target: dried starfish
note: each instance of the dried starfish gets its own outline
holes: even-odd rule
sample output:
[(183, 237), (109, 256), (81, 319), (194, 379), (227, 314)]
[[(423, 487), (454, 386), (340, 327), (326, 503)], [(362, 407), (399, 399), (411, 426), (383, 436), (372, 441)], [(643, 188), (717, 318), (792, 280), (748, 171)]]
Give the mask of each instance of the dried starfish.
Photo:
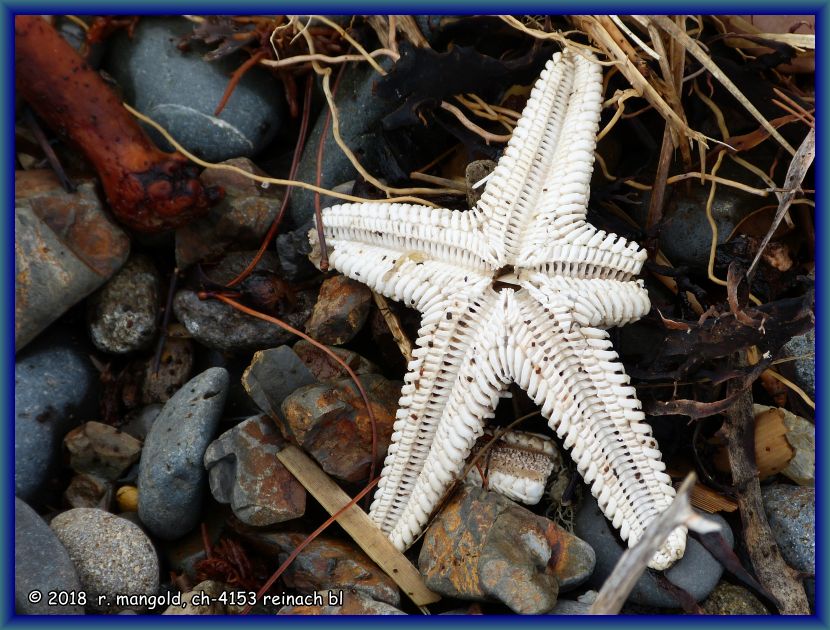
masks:
[[(585, 53), (567, 49), (549, 61), (477, 206), (468, 212), (391, 203), (339, 204), (322, 212), (322, 219), (333, 268), (424, 314), (403, 388), (392, 441), (369, 515), (399, 549), (406, 549), (418, 536), (444, 493), (460, 472), (470, 451), (511, 380), (526, 390), (565, 444), (607, 518), (631, 546), (641, 537), (646, 526), (669, 505), (675, 493), (648, 424), (604, 328), (633, 321), (648, 313), (650, 302), (641, 280), (634, 279), (647, 255), (635, 244), (587, 224), (586, 213), (601, 104), (601, 67)], [(686, 531), (679, 527), (654, 556), (649, 566), (663, 570), (684, 554)], [(313, 230), (309, 237), (319, 250)]]

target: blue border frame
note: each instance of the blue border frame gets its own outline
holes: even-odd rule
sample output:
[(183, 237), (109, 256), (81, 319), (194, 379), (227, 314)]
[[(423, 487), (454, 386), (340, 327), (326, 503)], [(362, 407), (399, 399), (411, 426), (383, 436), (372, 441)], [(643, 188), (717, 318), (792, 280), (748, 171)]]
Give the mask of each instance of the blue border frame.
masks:
[[(46, 617), (15, 616), (14, 611), (13, 521), (14, 471), (13, 429), (14, 313), (13, 201), (14, 191), (14, 83), (13, 18), (15, 14), (75, 13), (80, 14), (275, 13), (308, 13), (310, 6), (295, 2), (283, 4), (258, 0), (233, 3), (222, 0), (189, 0), (132, 2), (118, 5), (99, 1), (0, 1), (0, 31), (4, 48), (1, 112), (4, 168), (2, 181), (7, 210), (0, 228), (2, 240), (2, 290), (7, 299), (3, 301), (0, 320), (6, 333), (2, 343), (4, 376), (0, 390), (0, 408), (6, 411), (0, 428), (4, 458), (5, 483), (0, 484), (0, 528), (3, 546), (2, 583), (6, 588), (0, 599), (0, 625), (42, 627), (58, 624), (111, 624), (147, 625), (159, 623), (180, 624), (248, 624), (279, 623), (282, 628), (309, 625), (351, 626), (392, 623), (422, 624), (437, 628), (461, 622), (490, 625), (512, 623), (580, 628), (664, 624), (668, 621), (684, 625), (702, 623), (714, 627), (756, 624), (768, 626), (828, 627), (826, 574), (828, 550), (822, 535), (816, 536), (816, 615), (809, 617), (736, 617), (648, 616), (601, 618), (585, 617), (430, 617), (364, 618), (252, 617), (244, 619), (232, 617), (212, 617), (66, 616)], [(816, 109), (821, 112), (827, 102), (826, 49), (822, 38), (830, 32), (830, 13), (827, 0), (780, 2), (735, 0), (722, 4), (712, 0), (679, 6), (658, 1), (590, 2), (590, 6), (571, 0), (555, 4), (538, 0), (524, 0), (514, 5), (503, 0), (398, 2), (393, 4), (361, 0), (311, 1), (316, 13), (338, 14), (357, 13), (511, 13), (658, 13), (670, 9), (672, 13), (717, 14), (815, 14), (817, 38), (816, 63)], [(816, 376), (816, 425), (817, 449), (828, 454), (828, 434), (823, 411), (828, 382), (823, 358), (828, 357), (828, 337), (821, 320), (825, 313), (828, 250), (816, 247)], [(822, 116), (817, 117), (818, 147), (815, 161), (816, 183), (816, 239), (827, 243), (828, 218), (827, 193), (818, 174), (825, 173), (828, 132)], [(821, 534), (826, 523), (827, 497), (816, 494), (816, 529)], [(823, 484), (827, 470), (822, 457), (816, 457), (816, 478)]]

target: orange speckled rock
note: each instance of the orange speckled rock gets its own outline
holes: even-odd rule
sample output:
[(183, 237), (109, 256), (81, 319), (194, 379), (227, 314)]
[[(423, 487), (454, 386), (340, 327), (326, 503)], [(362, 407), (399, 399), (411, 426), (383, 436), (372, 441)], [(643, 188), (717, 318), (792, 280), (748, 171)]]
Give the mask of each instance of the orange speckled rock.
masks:
[(419, 566), (429, 588), (446, 596), (479, 601), (499, 600), (519, 614), (539, 614), (549, 611), (556, 603), (560, 589), (572, 588), (586, 580), (593, 570), (595, 559), (594, 552), (588, 544), (560, 528), (548, 519), (534, 514), (503, 496), (476, 487), (466, 486), (453, 496), (427, 531), (419, 559)]
[(310, 319), (306, 324), (306, 332), (316, 340), (327, 344), (338, 345), (351, 340), (362, 327), (367, 319), (372, 299), (370, 289), (364, 285), (341, 275), (337, 275), (324, 281), (321, 286), (319, 295)]
[[(360, 393), (352, 380), (347, 378), (328, 383), (301, 387), (286, 398), (282, 405), (283, 420), (279, 422), (282, 434), (299, 446), (315, 459), (329, 475), (348, 482), (367, 481), (371, 459), (372, 430), (369, 415)], [(376, 423), (376, 442), (375, 461), (377, 466), (382, 464), (390, 443), (400, 389), (400, 383), (388, 380), (378, 375), (363, 375), (361, 381), (371, 403)]]

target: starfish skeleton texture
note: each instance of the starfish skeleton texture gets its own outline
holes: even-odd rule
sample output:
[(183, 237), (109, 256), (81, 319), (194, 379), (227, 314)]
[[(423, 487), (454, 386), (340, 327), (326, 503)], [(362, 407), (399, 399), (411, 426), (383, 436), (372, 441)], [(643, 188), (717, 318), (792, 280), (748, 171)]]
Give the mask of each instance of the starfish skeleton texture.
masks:
[[(514, 380), (541, 408), (541, 413), (564, 442), (604, 514), (631, 546), (641, 537), (647, 525), (671, 503), (675, 493), (648, 424), (604, 328), (633, 321), (648, 313), (650, 302), (642, 281), (635, 279), (647, 255), (635, 244), (597, 229), (585, 221), (601, 105), (601, 66), (585, 53), (568, 49), (553, 56), (538, 80), (511, 138), (476, 207), (468, 212), (380, 202), (336, 205), (323, 211), (322, 219), (332, 267), (378, 292), (423, 312), (422, 324), (402, 391), (393, 437), (369, 515), (399, 549), (405, 549), (418, 537), (443, 493), (460, 473), (471, 449), (509, 384)], [(683, 555), (687, 531), (678, 527), (651, 560), (650, 567), (664, 570)]]

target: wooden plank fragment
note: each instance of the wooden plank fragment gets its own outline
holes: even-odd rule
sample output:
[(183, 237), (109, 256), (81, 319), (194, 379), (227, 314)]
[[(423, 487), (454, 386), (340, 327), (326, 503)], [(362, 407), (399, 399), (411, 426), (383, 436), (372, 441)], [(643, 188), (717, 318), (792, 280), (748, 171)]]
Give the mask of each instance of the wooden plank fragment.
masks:
[[(427, 588), (420, 573), (401, 552), (397, 550), (362, 509), (356, 505), (352, 505), (335, 519), (371, 559), (396, 582), (401, 589), (416, 605), (421, 606), (440, 600), (440, 596)], [(316, 500), (332, 515), (352, 500), (310, 457), (294, 445), (288, 445), (276, 455), (280, 461), (303, 485)]]

